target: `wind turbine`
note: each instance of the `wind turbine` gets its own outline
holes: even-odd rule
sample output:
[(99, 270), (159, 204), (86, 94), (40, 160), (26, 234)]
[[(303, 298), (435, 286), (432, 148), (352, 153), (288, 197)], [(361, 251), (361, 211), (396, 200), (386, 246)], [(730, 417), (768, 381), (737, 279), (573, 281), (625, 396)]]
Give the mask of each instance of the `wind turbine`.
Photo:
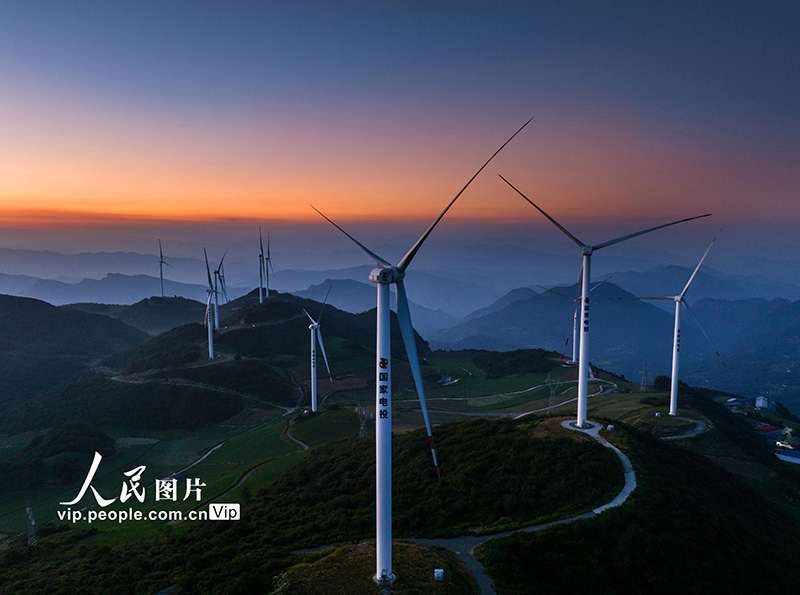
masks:
[(162, 299), (164, 297), (163, 278), (163, 267), (164, 265), (168, 266), (172, 268), (163, 258), (163, 253), (162, 249), (161, 240), (159, 238), (159, 269), (160, 277), (161, 295)]
[[(270, 245), (270, 235), (268, 232), (267, 253), (263, 260), (266, 295), (266, 297), (269, 297), (270, 286), (269, 283), (269, 273), (271, 268), (274, 276), (274, 269), (271, 262)], [(263, 253), (263, 242), (262, 244), (262, 255)]]
[(216, 291), (213, 284), (206, 250), (204, 247), (204, 253), (208, 279), (208, 289), (206, 290), (208, 295), (205, 316), (205, 325), (208, 330), (209, 360), (214, 360), (213, 335), (212, 309), (211, 306), (212, 295), (216, 295)]
[(395, 283), (397, 318), (420, 402), (437, 477), (439, 473), (425, 397), (414, 332), (403, 281), (406, 270), (424, 242), (449, 209), (470, 184), (497, 154), (530, 122), (532, 117), (500, 147), (480, 168), (450, 202), (439, 216), (396, 266), (374, 253), (314, 207), (319, 214), (343, 233), (376, 262), (378, 266), (369, 273), (369, 280), (377, 285), (376, 396), (376, 539), (377, 558), (375, 581), (382, 584), (391, 584), (395, 579), (392, 569), (391, 482), (391, 363), (389, 285)]
[(219, 294), (222, 293), (227, 301), (227, 293), (226, 293), (224, 277), (223, 266), (224, 259), (227, 252), (227, 249), (222, 257), (218, 266), (213, 272), (214, 276), (213, 290), (214, 292), (214, 324), (215, 330), (219, 330), (219, 315), (218, 311), (219, 307)]
[(259, 252), (259, 303), (263, 303), (264, 272), (265, 259), (261, 227), (259, 225), (260, 254)]
[(328, 372), (329, 378), (332, 384), (332, 378), (324, 347), (320, 325), (325, 304), (326, 304), (332, 285), (328, 291), (319, 313), (318, 319), (316, 322), (304, 308), (303, 310), (312, 323), (309, 327), (311, 334), (311, 402), (312, 412), (317, 412), (317, 383), (316, 360), (316, 342), (317, 337)]
[(681, 334), (680, 321), (680, 306), (683, 305), (714, 351), (724, 367), (726, 367), (719, 352), (716, 348), (708, 335), (690, 309), (684, 298), (686, 293), (695, 277), (699, 269), (717, 238), (715, 236), (701, 258), (685, 286), (679, 295), (671, 297), (651, 297), (631, 298), (629, 299), (652, 300), (673, 300), (675, 303), (675, 320), (673, 340), (673, 352), (669, 415), (673, 416), (677, 416), (677, 395), (679, 376), (679, 358)]
[(586, 425), (588, 392), (589, 336), (590, 332), (590, 300), (589, 293), (591, 273), (591, 257), (593, 252), (602, 248), (622, 242), (656, 230), (677, 224), (709, 216), (711, 213), (675, 221), (650, 228), (594, 245), (585, 244), (579, 240), (571, 233), (526, 196), (501, 175), (501, 179), (550, 221), (579, 247), (581, 248), (582, 254), (581, 309), (582, 329), (579, 351), (578, 398), (576, 426), (583, 429)]

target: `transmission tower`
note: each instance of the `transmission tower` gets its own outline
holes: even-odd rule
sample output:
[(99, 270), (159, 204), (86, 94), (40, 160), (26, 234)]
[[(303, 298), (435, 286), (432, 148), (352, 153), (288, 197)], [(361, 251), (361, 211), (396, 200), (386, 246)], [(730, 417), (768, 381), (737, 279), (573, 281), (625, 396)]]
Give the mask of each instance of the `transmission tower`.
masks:
[(28, 520), (27, 525), (28, 523), (27, 531), (28, 547), (37, 545), (37, 541), (34, 516), (32, 510), (30, 506), (29, 501), (26, 501), (27, 514)]
[(560, 383), (552, 379), (548, 372), (546, 383), (548, 386), (550, 394), (549, 401), (549, 407), (552, 411), (556, 404), (556, 395), (558, 387)]
[(367, 408), (358, 406), (360, 407), (356, 407), (356, 412), (358, 413), (360, 422), (360, 436), (367, 436), (368, 434), (367, 421), (373, 417), (372, 412)]
[(647, 364), (648, 363), (644, 362), (643, 367), (640, 388), (640, 392), (646, 392), (648, 387), (647, 368)]

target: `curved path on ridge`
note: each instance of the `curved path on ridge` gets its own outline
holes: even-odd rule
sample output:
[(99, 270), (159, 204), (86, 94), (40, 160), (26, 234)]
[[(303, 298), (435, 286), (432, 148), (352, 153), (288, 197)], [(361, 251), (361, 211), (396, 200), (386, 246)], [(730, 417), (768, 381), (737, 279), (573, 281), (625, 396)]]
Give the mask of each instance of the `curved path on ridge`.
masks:
[(192, 387), (219, 393), (228, 394), (255, 401), (283, 410), (284, 414), (292, 412), (295, 408), (286, 407), (250, 394), (220, 387), (182, 379), (131, 378), (126, 378), (118, 375), (109, 377), (113, 381), (129, 384), (156, 384), (172, 386), (181, 386)]
[[(428, 408), (429, 413), (437, 413), (457, 415), (467, 417), (479, 417), (494, 418), (498, 417), (518, 419), (531, 414), (544, 412), (552, 409), (556, 409), (564, 405), (577, 401), (577, 397), (575, 397), (556, 404), (552, 407), (548, 406), (542, 408), (521, 413), (499, 413), (463, 412)], [(530, 388), (508, 393), (500, 393), (493, 395), (484, 395), (477, 397), (468, 397), (465, 399), (471, 399), (492, 397), (513, 395), (528, 392), (548, 385), (541, 384)], [(594, 397), (613, 391), (613, 389), (618, 389), (618, 385), (610, 381), (595, 379), (598, 382), (604, 382), (611, 386), (610, 391), (601, 385), (597, 392), (589, 394), (588, 397)], [(394, 401), (397, 405), (397, 407), (401, 407), (403, 401)], [(448, 400), (466, 400), (463, 398), (457, 397)], [(413, 412), (421, 411), (421, 409), (412, 409)], [(577, 383), (577, 381), (568, 381), (571, 383)]]
[[(255, 464), (243, 472), (234, 484), (223, 492), (202, 503), (192, 510), (196, 510), (214, 502), (241, 486), (255, 471), (264, 465), (278, 459), (295, 453), (288, 453), (277, 457), (273, 457)], [(290, 419), (285, 428), (284, 433), (286, 437), (300, 446), (302, 450), (308, 450), (310, 447), (305, 443), (294, 437), (291, 433), (292, 420)], [(218, 447), (223, 445), (222, 442)]]
[(284, 433), (288, 439), (294, 442), (300, 446), (303, 450), (307, 450), (311, 447), (305, 443), (301, 441), (295, 437), (291, 434), (291, 428), (294, 422), (294, 418), (290, 418), (286, 426)]
[(618, 449), (599, 435), (599, 431), (603, 426), (596, 422), (587, 422), (590, 427), (582, 429), (573, 426), (574, 420), (565, 420), (561, 425), (570, 430), (583, 432), (591, 436), (605, 447), (613, 449), (622, 462), (625, 480), (624, 486), (614, 499), (607, 503), (581, 515), (551, 522), (485, 536), (467, 536), (448, 539), (404, 539), (403, 541), (425, 545), (435, 545), (447, 548), (455, 553), (467, 566), (476, 578), (480, 591), (482, 595), (491, 595), (495, 593), (492, 580), (484, 574), (482, 566), (474, 554), (475, 547), (486, 541), (520, 532), (534, 532), (554, 525), (565, 524), (583, 518), (590, 518), (609, 509), (623, 504), (636, 487), (635, 471), (628, 457)]
[(693, 438), (706, 430), (707, 424), (703, 421), (680, 416), (675, 416), (675, 418), (695, 424), (695, 428), (678, 435), (661, 437), (660, 440), (679, 440)]

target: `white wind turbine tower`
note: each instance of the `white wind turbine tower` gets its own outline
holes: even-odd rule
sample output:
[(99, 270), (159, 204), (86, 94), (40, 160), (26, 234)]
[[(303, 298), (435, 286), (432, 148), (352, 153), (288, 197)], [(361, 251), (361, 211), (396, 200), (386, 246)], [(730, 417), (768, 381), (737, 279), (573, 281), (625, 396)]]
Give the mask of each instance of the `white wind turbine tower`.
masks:
[(171, 267), (163, 258), (163, 253), (162, 249), (161, 240), (159, 239), (159, 269), (160, 277), (161, 295), (162, 299), (164, 297), (163, 278), (163, 266), (165, 265)]
[(675, 221), (650, 228), (594, 245), (585, 244), (579, 240), (565, 228), (533, 202), (501, 175), (503, 180), (524, 199), (534, 207), (577, 245), (582, 251), (581, 314), (582, 322), (582, 331), (579, 349), (578, 400), (576, 426), (581, 429), (586, 426), (588, 390), (589, 343), (590, 327), (589, 321), (590, 303), (589, 293), (591, 273), (591, 257), (593, 252), (602, 248), (622, 242), (659, 229), (700, 218), (707, 217), (711, 213)]
[(212, 317), (212, 311), (211, 304), (212, 296), (217, 295), (212, 280), (206, 249), (204, 247), (204, 253), (208, 279), (207, 300), (207, 305), (205, 315), (205, 325), (208, 330), (209, 359), (214, 360), (213, 333), (214, 327)]
[(671, 377), (670, 404), (669, 416), (677, 416), (677, 395), (679, 376), (679, 358), (681, 334), (680, 321), (680, 306), (683, 305), (714, 351), (725, 368), (725, 364), (716, 348), (708, 335), (690, 309), (684, 298), (686, 293), (695, 277), (699, 269), (717, 238), (715, 236), (701, 258), (685, 286), (679, 295), (671, 297), (652, 297), (632, 298), (630, 299), (651, 300), (673, 300), (675, 303), (675, 319), (673, 341), (673, 355)]
[(311, 334), (311, 404), (312, 412), (317, 412), (317, 383), (316, 360), (316, 342), (318, 338), (319, 343), (331, 383), (332, 383), (332, 376), (326, 355), (320, 327), (323, 311), (331, 288), (329, 288), (317, 319), (316, 322), (304, 308), (303, 310), (312, 323), (309, 327)]
[(379, 265), (370, 272), (369, 279), (377, 285), (376, 422), (376, 542), (377, 556), (375, 582), (390, 585), (395, 579), (392, 569), (391, 482), (391, 426), (392, 420), (391, 397), (391, 363), (389, 285), (395, 283), (397, 316), (413, 377), (418, 394), (437, 476), (439, 471), (423, 387), (419, 361), (403, 278), (407, 268), (424, 242), (449, 209), (475, 178), (502, 149), (530, 122), (532, 117), (489, 158), (450, 202), (445, 209), (396, 266), (371, 251), (315, 208), (315, 210), (357, 245)]

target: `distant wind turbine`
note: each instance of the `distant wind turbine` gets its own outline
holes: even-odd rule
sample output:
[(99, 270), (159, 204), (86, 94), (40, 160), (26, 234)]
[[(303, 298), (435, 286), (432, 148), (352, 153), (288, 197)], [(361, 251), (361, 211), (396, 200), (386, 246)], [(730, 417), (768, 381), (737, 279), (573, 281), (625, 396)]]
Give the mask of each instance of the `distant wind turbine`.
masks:
[(225, 285), (223, 264), (227, 251), (226, 249), (217, 268), (213, 271), (214, 277), (213, 289), (214, 291), (214, 322), (215, 330), (219, 330), (219, 295), (223, 294), (227, 302), (227, 295)]
[(312, 412), (317, 412), (317, 382), (316, 359), (316, 340), (318, 339), (319, 343), (331, 383), (332, 383), (332, 376), (326, 355), (320, 326), (324, 309), (332, 286), (329, 288), (316, 322), (304, 308), (303, 310), (312, 323), (309, 327), (311, 334), (311, 396), (311, 404)]
[[(266, 256), (263, 261), (264, 269), (265, 286), (266, 292), (266, 297), (269, 297), (270, 286), (269, 279), (270, 271), (271, 269), (274, 276), (274, 270), (271, 259), (270, 246), (270, 235), (268, 232), (267, 251)], [(263, 243), (262, 245), (262, 255), (263, 253)]]
[(259, 264), (259, 303), (263, 303), (263, 291), (264, 287), (265, 267), (265, 259), (261, 227), (259, 225), (259, 239), (260, 243)]
[(681, 223), (709, 216), (711, 213), (675, 221), (650, 228), (594, 245), (585, 244), (579, 240), (571, 233), (532, 201), (500, 174), (501, 179), (550, 221), (579, 247), (582, 251), (582, 278), (581, 287), (582, 295), (581, 299), (582, 309), (582, 330), (579, 351), (578, 398), (576, 426), (583, 429), (586, 424), (588, 392), (589, 339), (590, 331), (590, 300), (589, 293), (591, 273), (591, 257), (593, 252), (602, 248), (619, 243), (650, 232)]
[(439, 472), (424, 392), (419, 361), (403, 278), (408, 267), (422, 245), (438, 223), (470, 184), (497, 154), (530, 122), (532, 117), (500, 147), (480, 168), (450, 202), (445, 209), (396, 266), (374, 253), (326, 216), (312, 206), (318, 213), (343, 233), (379, 265), (369, 273), (370, 281), (377, 284), (377, 327), (376, 382), (376, 542), (377, 556), (375, 581), (382, 584), (391, 584), (395, 579), (392, 569), (391, 482), (391, 426), (392, 420), (391, 397), (391, 366), (389, 284), (395, 284), (397, 317), (420, 402), (437, 477)]
[(174, 268), (164, 260), (161, 242), (159, 238), (159, 269), (160, 277), (161, 295), (162, 299), (164, 297), (163, 276), (163, 267), (164, 265)]
[(641, 297), (628, 299), (653, 300), (671, 300), (675, 302), (675, 319), (673, 341), (673, 357), (671, 374), (670, 406), (669, 415), (677, 417), (677, 396), (679, 377), (679, 357), (681, 336), (680, 319), (680, 306), (683, 305), (725, 368), (725, 363), (708, 335), (690, 309), (684, 298), (686, 293), (710, 250), (717, 239), (718, 235), (712, 241), (701, 258), (685, 286), (679, 295), (670, 297)]
[(207, 270), (208, 284), (207, 294), (208, 294), (206, 311), (205, 314), (205, 325), (208, 330), (209, 359), (214, 360), (213, 334), (214, 326), (212, 319), (212, 311), (211, 304), (212, 296), (216, 296), (216, 291), (213, 284), (206, 249), (204, 248), (205, 261)]
[[(538, 285), (541, 289), (564, 298), (573, 302), (572, 317), (573, 340), (572, 347), (572, 359), (565, 363), (574, 364), (578, 363), (577, 349), (578, 343), (578, 319), (577, 315), (578, 307), (580, 303), (581, 292), (582, 270), (579, 275), (579, 279), (576, 290), (576, 294), (574, 298), (565, 295), (550, 288)], [(609, 280), (612, 277), (610, 276), (595, 285), (589, 290), (592, 291)], [(565, 357), (566, 349), (569, 342), (569, 337), (567, 337), (562, 358)]]

